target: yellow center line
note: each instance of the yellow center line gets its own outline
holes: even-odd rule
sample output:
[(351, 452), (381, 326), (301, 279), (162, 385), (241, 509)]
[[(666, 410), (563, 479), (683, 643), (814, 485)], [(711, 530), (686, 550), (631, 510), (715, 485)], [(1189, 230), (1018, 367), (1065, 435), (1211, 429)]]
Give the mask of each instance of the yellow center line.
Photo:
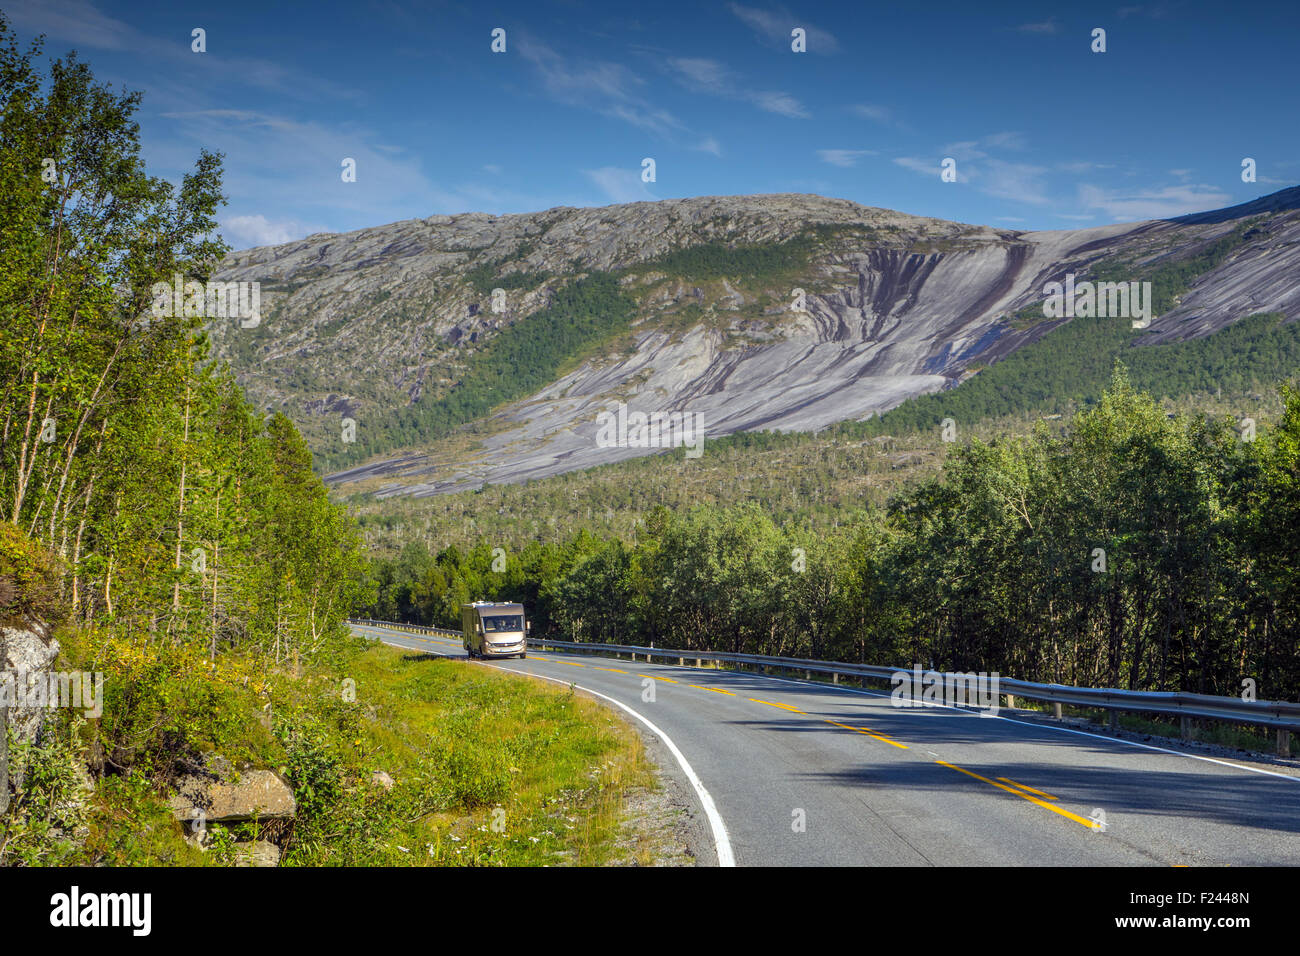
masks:
[(693, 688), (731, 696), (735, 696), (735, 694), (729, 691), (723, 689), (690, 684), (686, 686)]
[(638, 674), (637, 676), (650, 679), (658, 680), (675, 684), (679, 682), (671, 678), (664, 677), (653, 675)]
[(778, 702), (772, 702), (754, 698), (749, 698), (750, 701), (778, 708), (792, 712), (801, 714), (806, 713), (796, 707)]
[(902, 744), (887, 737), (871, 731), (869, 728), (860, 728), (826, 719), (827, 723), (858, 733), (866, 735), (890, 744), (901, 749), (909, 749), (908, 745)]
[(596, 667), (595, 669), (603, 671), (617, 673), (622, 674), (626, 674), (629, 672), (614, 668), (610, 668)]
[(1036, 804), (1076, 822), (1090, 830), (1097, 828), (1095, 821), (1075, 814), (1046, 802), (1030, 794), (1012, 788), (965, 769), (938, 759), (936, 763), (959, 771), (981, 781)]
[(581, 663), (575, 662), (565, 661), (561, 661), (561, 663), (564, 663), (570, 666), (581, 667), (585, 667), (586, 665)]
[(1020, 789), (1037, 795), (1049, 800), (1058, 800), (1059, 798), (1032, 787), (1020, 783), (1005, 777), (998, 777), (999, 780), (1012, 785)]

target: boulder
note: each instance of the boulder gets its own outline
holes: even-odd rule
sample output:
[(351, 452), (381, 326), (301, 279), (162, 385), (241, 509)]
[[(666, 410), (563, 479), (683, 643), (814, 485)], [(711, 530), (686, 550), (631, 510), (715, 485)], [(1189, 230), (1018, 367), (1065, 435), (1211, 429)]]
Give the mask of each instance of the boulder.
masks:
[(278, 774), (268, 770), (253, 770), (242, 774), (235, 782), (225, 782), (210, 775), (192, 774), (181, 779), (177, 786), (177, 792), (168, 802), (178, 820), (187, 821), (194, 819), (200, 809), (207, 823), (241, 821), (256, 818), (260, 820), (291, 818), (295, 815), (296, 805), (291, 788)]
[[(34, 676), (47, 674), (59, 652), (59, 644), (40, 623), (32, 623), (23, 628), (0, 627), (0, 646), (3, 652), (0, 668), (12, 674), (23, 673), (30, 681)], [(9, 706), (8, 711), (8, 722), (15, 739), (23, 743), (36, 743), (49, 708)]]
[[(45, 679), (59, 651), (58, 642), (50, 636), (49, 629), (40, 622), (31, 621), (21, 626), (0, 626), (0, 670), (6, 683), (5, 696), (18, 695), (17, 680)], [(0, 710), (0, 811), (7, 809), (10, 801), (10, 788), (17, 790), (23, 786), (25, 771), (11, 772), (8, 751), (9, 734), (18, 743), (37, 743), (48, 713), (47, 707), (17, 706), (6, 699)]]
[(256, 841), (250, 843), (238, 845), (235, 849), (234, 865), (238, 867), (275, 867), (279, 865), (281, 854), (279, 847), (272, 843), (265, 841)]

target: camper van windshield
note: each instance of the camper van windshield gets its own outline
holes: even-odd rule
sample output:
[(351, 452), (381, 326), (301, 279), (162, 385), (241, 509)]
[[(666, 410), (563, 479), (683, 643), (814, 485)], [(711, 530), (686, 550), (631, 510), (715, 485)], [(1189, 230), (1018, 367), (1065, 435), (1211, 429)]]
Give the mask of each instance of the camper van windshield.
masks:
[(519, 631), (523, 630), (522, 619), (521, 615), (501, 615), (499, 616), (487, 616), (483, 618), (485, 631), (490, 632)]

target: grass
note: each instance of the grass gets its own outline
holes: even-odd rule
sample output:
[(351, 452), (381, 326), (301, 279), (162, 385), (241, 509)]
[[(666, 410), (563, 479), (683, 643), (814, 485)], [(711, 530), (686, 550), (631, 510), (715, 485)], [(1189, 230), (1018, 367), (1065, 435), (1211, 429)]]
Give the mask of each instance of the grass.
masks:
[[(637, 787), (654, 787), (654, 776), (635, 731), (600, 706), (567, 690), (431, 656), (377, 645), (359, 659), (354, 671), (358, 697), (375, 711), (362, 728), (360, 755), (366, 767), (387, 772), (397, 781), (389, 796), (423, 792), (434, 797), (430, 811), (402, 821), (385, 843), (380, 863), (537, 865), (556, 864), (600, 865), (611, 862), (621, 826), (624, 795)], [(331, 862), (331, 847), (311, 849), (293, 862)]]
[[(278, 770), (293, 786), (298, 809), (296, 820), (212, 826), (213, 846), (206, 854), (191, 846), (167, 805), (167, 761), (155, 755), (127, 771), (101, 776), (90, 793), (84, 789), (87, 725), (64, 712), (42, 749), (23, 756), (32, 771), (18, 811), (0, 822), (0, 862), (23, 865), (193, 866), (232, 865), (240, 854), (237, 840), (270, 839), (283, 849), (281, 865), (587, 866), (654, 861), (659, 848), (655, 827), (632, 829), (627, 818), (629, 802), (654, 793), (659, 785), (636, 732), (600, 705), (565, 688), (375, 643), (336, 668), (304, 668), (296, 678), (290, 670), (266, 667), (263, 682), (230, 681), (218, 666), (209, 677), (220, 708), (240, 715), (194, 745), (214, 747), (240, 769), (263, 765)], [(121, 721), (125, 669), (106, 668), (106, 721)], [(194, 692), (195, 673), (182, 673), (157, 686)], [(258, 720), (267, 703), (275, 718)]]

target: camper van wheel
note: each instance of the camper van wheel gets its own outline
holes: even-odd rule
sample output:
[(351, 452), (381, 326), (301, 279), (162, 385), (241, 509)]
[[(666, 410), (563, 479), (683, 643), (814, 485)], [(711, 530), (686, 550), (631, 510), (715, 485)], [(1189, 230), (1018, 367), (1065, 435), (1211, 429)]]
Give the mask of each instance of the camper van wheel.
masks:
[(519, 655), (520, 659), (526, 659), (527, 657), (526, 651), (525, 653), (522, 653)]

